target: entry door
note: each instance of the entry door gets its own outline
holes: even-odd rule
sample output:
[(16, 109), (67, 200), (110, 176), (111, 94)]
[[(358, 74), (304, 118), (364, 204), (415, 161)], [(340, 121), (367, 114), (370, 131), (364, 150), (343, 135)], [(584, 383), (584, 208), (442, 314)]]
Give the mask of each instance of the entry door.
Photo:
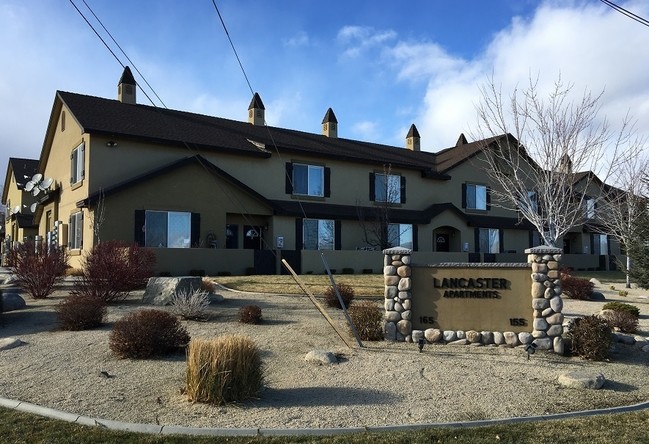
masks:
[(244, 242), (243, 249), (251, 249), (258, 250), (262, 249), (262, 227), (258, 226), (244, 225)]
[(445, 233), (439, 233), (435, 235), (435, 251), (440, 252), (448, 252), (450, 251), (449, 244), (450, 239), (449, 234)]

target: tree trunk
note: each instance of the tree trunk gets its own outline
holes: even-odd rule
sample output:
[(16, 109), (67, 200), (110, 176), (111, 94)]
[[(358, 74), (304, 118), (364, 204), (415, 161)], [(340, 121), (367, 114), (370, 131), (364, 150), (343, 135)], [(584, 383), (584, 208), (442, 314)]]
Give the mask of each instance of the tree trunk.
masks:
[(630, 273), (631, 259), (629, 255), (627, 250), (626, 263), (626, 287), (627, 289), (631, 288)]

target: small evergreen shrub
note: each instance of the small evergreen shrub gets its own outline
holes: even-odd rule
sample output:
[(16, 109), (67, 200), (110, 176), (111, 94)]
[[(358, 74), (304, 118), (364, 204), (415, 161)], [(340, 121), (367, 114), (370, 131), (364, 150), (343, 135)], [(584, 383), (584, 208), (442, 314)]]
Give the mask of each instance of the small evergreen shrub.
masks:
[(354, 269), (349, 267), (346, 267), (342, 269), (342, 274), (354, 274)]
[(190, 340), (187, 330), (183, 327), (175, 316), (162, 310), (146, 309), (129, 314), (116, 322), (109, 336), (109, 348), (117, 357), (141, 359), (170, 354), (186, 347)]
[(602, 308), (604, 310), (611, 310), (621, 312), (625, 312), (629, 313), (638, 319), (640, 315), (640, 311), (639, 308), (633, 305), (620, 302), (615, 301), (611, 302), (606, 302)]
[(209, 317), (208, 313), (208, 309), (210, 302), (208, 294), (200, 289), (178, 290), (171, 298), (170, 311), (175, 315), (187, 320), (205, 320)]
[(240, 308), (239, 313), (239, 322), (250, 324), (260, 324), (262, 321), (262, 312), (260, 307), (256, 305), (247, 305)]
[(602, 316), (606, 321), (612, 329), (617, 329), (624, 333), (636, 333), (638, 326), (638, 317), (631, 313), (626, 311), (620, 311), (611, 310), (603, 312)]
[(105, 302), (100, 299), (91, 296), (83, 295), (75, 295), (71, 295), (58, 305), (56, 309), (60, 326), (64, 330), (77, 331), (91, 329), (100, 326), (104, 323), (107, 313), (107, 308)]
[(375, 341), (383, 339), (383, 330), (382, 323), (384, 315), (382, 309), (374, 303), (370, 301), (364, 301), (353, 305), (349, 309), (349, 314), (361, 339), (365, 341)]
[(35, 299), (43, 299), (50, 295), (54, 290), (54, 286), (61, 281), (64, 276), (67, 266), (67, 255), (61, 248), (48, 248), (43, 242), (37, 246), (32, 242), (23, 242), (7, 252), (7, 265), (16, 277), (19, 286), (22, 288)]
[(568, 330), (568, 338), (571, 344), (571, 351), (573, 354), (589, 360), (604, 360), (608, 358), (610, 348), (613, 342), (613, 338), (610, 327), (606, 320), (594, 315), (592, 316), (577, 318), (570, 323)]
[(263, 386), (264, 381), (263, 366), (259, 349), (251, 339), (245, 337), (232, 335), (210, 340), (204, 339), (192, 340), (188, 346), (186, 381), (185, 391), (190, 401), (221, 405), (233, 402), (237, 402), (256, 397)]
[(572, 276), (569, 269), (562, 269), (560, 275), (562, 292), (571, 298), (582, 300), (589, 300), (594, 288), (594, 284), (587, 279), (579, 278)]
[(619, 290), (618, 293), (619, 296), (622, 297), (627, 297), (628, 295), (628, 291), (624, 290)]
[[(336, 284), (339, 293), (346, 308), (350, 306), (355, 296), (355, 292), (353, 288), (349, 285), (342, 283)], [(327, 306), (334, 308), (342, 308), (333, 286), (329, 286), (326, 290), (324, 295)]]
[(373, 274), (373, 269), (371, 268), (366, 268), (362, 269), (362, 274)]
[(75, 282), (72, 292), (76, 294), (81, 294), (95, 297), (103, 300), (107, 303), (112, 303), (125, 299), (129, 292), (144, 287), (149, 277), (153, 276), (153, 266), (155, 262), (155, 255), (150, 249), (146, 249), (134, 244), (129, 244), (119, 241), (106, 241), (95, 245), (82, 260), (83, 273), (80, 280)]

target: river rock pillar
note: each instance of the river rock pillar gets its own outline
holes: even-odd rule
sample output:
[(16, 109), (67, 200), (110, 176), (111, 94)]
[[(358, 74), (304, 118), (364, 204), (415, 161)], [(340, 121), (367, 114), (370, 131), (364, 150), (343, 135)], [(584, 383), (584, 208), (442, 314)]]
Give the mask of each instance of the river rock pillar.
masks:
[(412, 294), (411, 269), (411, 260), (412, 250), (403, 248), (391, 248), (383, 251), (384, 257), (384, 306), (385, 310), (384, 329), (384, 338), (391, 341), (412, 342), (411, 304)]

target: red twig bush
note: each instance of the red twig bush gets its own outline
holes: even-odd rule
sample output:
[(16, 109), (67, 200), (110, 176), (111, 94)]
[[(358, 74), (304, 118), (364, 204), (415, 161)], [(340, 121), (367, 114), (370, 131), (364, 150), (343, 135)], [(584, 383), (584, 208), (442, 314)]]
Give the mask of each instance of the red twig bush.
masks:
[(239, 321), (243, 323), (252, 324), (260, 324), (262, 321), (262, 311), (260, 307), (256, 305), (247, 305), (240, 308), (239, 313)]
[(363, 301), (355, 304), (349, 308), (349, 314), (359, 335), (361, 340), (370, 341), (383, 340), (383, 330), (382, 323), (384, 315), (382, 310), (376, 303), (369, 301)]
[(574, 319), (569, 326), (567, 335), (571, 345), (571, 352), (576, 355), (588, 360), (604, 360), (608, 357), (613, 338), (610, 326), (605, 319), (593, 315)]
[(57, 307), (57, 314), (60, 325), (63, 330), (79, 331), (93, 328), (103, 325), (107, 312), (107, 307), (103, 300), (91, 296), (81, 295), (70, 295), (66, 300), (60, 303)]
[(569, 269), (562, 269), (560, 275), (562, 292), (571, 298), (582, 300), (589, 300), (593, 292), (594, 284), (587, 279), (579, 278), (572, 276)]
[(186, 347), (190, 340), (190, 336), (187, 331), (180, 323), (176, 317), (169, 313), (161, 310), (149, 309), (138, 311), (124, 317), (116, 322), (109, 336), (109, 348), (117, 356), (121, 358), (129, 358), (142, 359), (170, 354)]
[(155, 255), (151, 250), (143, 248), (135, 244), (129, 244), (119, 241), (105, 241), (96, 245), (82, 260), (82, 273), (80, 278), (75, 284), (73, 293), (96, 297), (108, 303), (124, 300), (129, 292), (145, 286), (147, 281), (153, 274), (153, 266), (155, 262)]
[(35, 299), (43, 299), (50, 295), (54, 290), (54, 286), (61, 281), (65, 274), (67, 263), (67, 256), (63, 250), (59, 248), (52, 248), (48, 249), (46, 245), (40, 243), (38, 247), (32, 242), (24, 242), (8, 252), (7, 262), (10, 269), (17, 279), (19, 285)]
[[(339, 293), (344, 304), (347, 309), (352, 302), (355, 296), (355, 292), (352, 286), (342, 283), (337, 283), (336, 285)], [(325, 290), (325, 294), (324, 294), (326, 305), (332, 308), (337, 308), (342, 309), (340, 302), (332, 285)]]

